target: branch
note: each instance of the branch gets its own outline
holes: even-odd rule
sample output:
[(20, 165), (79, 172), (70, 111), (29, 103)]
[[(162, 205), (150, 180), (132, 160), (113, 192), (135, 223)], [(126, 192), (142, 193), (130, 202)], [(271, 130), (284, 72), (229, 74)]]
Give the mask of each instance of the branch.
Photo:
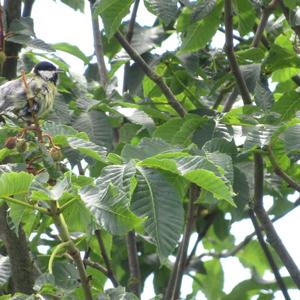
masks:
[(251, 99), (250, 94), (247, 87), (244, 79), (241, 72), (234, 53), (233, 40), (233, 18), (232, 11), (231, 0), (225, 0), (224, 11), (225, 21), (225, 36), (226, 40), (225, 47), (227, 55), (232, 72), (235, 77), (237, 85), (244, 103), (244, 105), (248, 105), (251, 104)]
[(7, 212), (8, 206), (4, 203), (0, 208), (0, 237), (3, 241), (8, 255), (10, 260), (13, 286), (13, 292), (21, 292), (27, 294), (33, 294), (33, 287), (36, 276), (33, 263), (31, 259), (27, 245), (26, 238), (25, 234), (20, 225), (18, 229), (18, 234), (15, 233), (15, 231), (10, 229), (7, 223)]
[(277, 162), (273, 152), (271, 148), (271, 146), (269, 146), (268, 149), (269, 158), (273, 168), (274, 172), (284, 180), (288, 185), (296, 190), (296, 191), (300, 192), (300, 185), (294, 181), (291, 177), (282, 170)]
[(85, 300), (93, 300), (90, 284), (90, 280), (87, 273), (83, 262), (80, 255), (80, 252), (72, 240), (63, 216), (58, 207), (56, 201), (51, 201), (50, 205), (51, 207), (51, 216), (58, 231), (59, 235), (61, 239), (68, 251), (75, 263), (77, 267), (80, 278), (80, 280), (85, 296)]
[(170, 105), (179, 115), (179, 116), (183, 117), (186, 115), (186, 111), (179, 101), (178, 103), (176, 98), (170, 89), (165, 82), (162, 77), (161, 77), (154, 71), (152, 69), (138, 53), (128, 42), (124, 36), (119, 32), (117, 32), (116, 34), (115, 32), (115, 37), (126, 51), (131, 58), (132, 59), (136, 62), (148, 77), (157, 84), (160, 89), (167, 99)]
[(263, 32), (267, 24), (269, 17), (275, 8), (277, 4), (278, 0), (272, 0), (270, 4), (268, 5), (263, 9), (261, 17), (260, 22), (255, 33), (251, 46), (255, 48), (259, 46), (258, 45), (262, 38), (263, 34)]
[(119, 283), (116, 278), (114, 274), (110, 260), (107, 254), (103, 240), (101, 235), (101, 231), (99, 230), (95, 230), (95, 236), (97, 240), (100, 250), (104, 263), (107, 269), (107, 275), (108, 277), (112, 282), (114, 286), (115, 287), (119, 286)]
[[(131, 44), (132, 38), (133, 36), (135, 23), (138, 9), (140, 0), (135, 0), (131, 16), (128, 27), (128, 32), (127, 30), (126, 38), (129, 44)], [(127, 83), (127, 79), (129, 71), (130, 64), (128, 61), (125, 65), (124, 69), (123, 86), (123, 93), (125, 93), (128, 89)]]
[(129, 288), (136, 296), (140, 297), (141, 291), (141, 277), (139, 264), (137, 251), (136, 240), (136, 236), (134, 231), (130, 231), (127, 236), (127, 246), (128, 260), (130, 273), (130, 277)]
[(99, 28), (99, 23), (98, 16), (94, 16), (93, 13), (93, 6), (95, 2), (95, 0), (89, 0), (90, 2), (90, 9), (91, 13), (92, 27), (94, 43), (95, 55), (96, 55), (98, 71), (99, 75), (100, 81), (101, 86), (105, 89), (109, 81), (107, 69), (105, 64), (103, 46), (101, 35)]
[(25, 0), (24, 2), (24, 6), (22, 14), (22, 17), (29, 17), (31, 14), (32, 8), (35, 0)]
[[(12, 43), (14, 42), (5, 41), (4, 45), (5, 53), (6, 58), (3, 64), (2, 72), (2, 76), (5, 77), (10, 80), (16, 77), (17, 68), (17, 64), (18, 54), (21, 49), (21, 45), (20, 44)], [(21, 16), (21, 0), (5, 0), (4, 3), (4, 11), (5, 9), (7, 27), (9, 27), (10, 23), (15, 19), (19, 19)]]
[(268, 241), (274, 249), (277, 254), (288, 271), (297, 287), (300, 288), (300, 273), (297, 266), (285, 247), (277, 233), (270, 219), (263, 206), (263, 190), (264, 170), (263, 159), (260, 153), (254, 153), (255, 171), (255, 177), (254, 181), (255, 183), (254, 190), (253, 209), (258, 219), (266, 234)]
[(194, 183), (190, 187), (190, 193), (185, 227), (181, 244), (180, 244), (178, 252), (175, 263), (173, 267), (171, 275), (168, 284), (164, 297), (165, 300), (175, 300), (179, 299), (180, 290), (183, 274), (184, 269), (186, 265), (187, 257), (187, 252), (191, 234), (195, 219), (195, 207), (194, 203), (199, 195), (199, 189)]
[(251, 208), (248, 212), (253, 225), (260, 245), (267, 259), (272, 270), (279, 287), (281, 290), (283, 294), (285, 300), (291, 300), (290, 296), (289, 296), (287, 288), (281, 276), (275, 261), (266, 243), (262, 234), (261, 229), (255, 216), (254, 212)]

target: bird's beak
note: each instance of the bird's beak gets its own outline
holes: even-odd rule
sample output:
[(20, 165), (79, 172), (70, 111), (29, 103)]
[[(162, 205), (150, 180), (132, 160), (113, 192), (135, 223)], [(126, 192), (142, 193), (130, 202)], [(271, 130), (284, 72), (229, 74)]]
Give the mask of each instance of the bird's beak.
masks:
[(57, 69), (56, 72), (57, 73), (65, 73), (65, 71), (61, 69)]

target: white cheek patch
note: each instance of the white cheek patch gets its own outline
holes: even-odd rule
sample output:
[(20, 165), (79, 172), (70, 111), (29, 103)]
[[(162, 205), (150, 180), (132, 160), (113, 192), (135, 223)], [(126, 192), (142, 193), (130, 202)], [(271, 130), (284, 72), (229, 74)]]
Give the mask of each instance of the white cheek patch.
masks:
[(56, 72), (57, 71), (40, 70), (42, 71), (38, 71), (39, 74), (43, 79), (48, 80), (52, 79), (54, 76)]

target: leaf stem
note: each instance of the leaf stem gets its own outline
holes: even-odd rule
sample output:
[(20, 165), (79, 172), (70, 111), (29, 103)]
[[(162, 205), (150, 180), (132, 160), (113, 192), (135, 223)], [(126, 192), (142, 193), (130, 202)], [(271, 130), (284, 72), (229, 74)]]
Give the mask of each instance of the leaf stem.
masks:
[(69, 240), (68, 242), (63, 242), (57, 245), (53, 251), (49, 259), (48, 266), (48, 270), (51, 275), (53, 272), (53, 264), (55, 257), (60, 250), (66, 247), (70, 244)]
[(100, 250), (104, 263), (107, 269), (107, 275), (112, 282), (113, 286), (115, 287), (119, 286), (119, 283), (114, 274), (110, 260), (107, 254), (103, 240), (101, 235), (101, 231), (97, 229), (96, 231), (95, 229), (95, 236), (97, 240)]
[(49, 216), (49, 211), (45, 208), (33, 205), (30, 204), (25, 202), (12, 197), (6, 196), (1, 197), (1, 198), (8, 202), (23, 206), (24, 207), (32, 209), (37, 210), (42, 213), (44, 214), (48, 214)]

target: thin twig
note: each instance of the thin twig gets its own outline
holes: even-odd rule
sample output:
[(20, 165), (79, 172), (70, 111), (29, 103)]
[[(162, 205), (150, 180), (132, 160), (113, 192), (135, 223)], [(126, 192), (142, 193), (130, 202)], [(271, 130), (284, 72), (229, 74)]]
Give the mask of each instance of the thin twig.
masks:
[(256, 152), (254, 155), (255, 168), (254, 181), (255, 182), (254, 189), (253, 209), (258, 219), (266, 234), (268, 241), (274, 249), (277, 254), (288, 271), (297, 287), (300, 288), (300, 273), (298, 268), (294, 261), (288, 252), (286, 248), (278, 235), (269, 217), (263, 206), (263, 190), (264, 170), (263, 159), (261, 154)]
[(194, 256), (195, 254), (199, 243), (203, 238), (206, 234), (209, 229), (213, 223), (215, 218), (215, 212), (213, 211), (212, 213), (208, 214), (205, 218), (205, 223), (201, 232), (198, 232), (197, 240), (196, 241), (186, 261), (186, 267), (188, 267), (190, 262)]
[(163, 79), (163, 78), (158, 75), (145, 61), (138, 53), (128, 42), (124, 36), (119, 32), (118, 32), (114, 34), (116, 38), (129, 55), (140, 67), (144, 72), (151, 80), (155, 82), (167, 99), (169, 104), (179, 115), (179, 116), (183, 117), (186, 115), (186, 111), (180, 102), (179, 103), (169, 87), (167, 85)]
[(89, 259), (84, 259), (83, 261), (85, 265), (89, 266), (99, 271), (109, 278), (107, 269), (103, 266), (100, 264)]
[(130, 231), (127, 236), (127, 246), (128, 260), (130, 275), (129, 290), (133, 292), (137, 297), (140, 297), (141, 291), (141, 277), (139, 264), (137, 251), (136, 240), (136, 235), (134, 231)]
[(251, 208), (248, 212), (250, 218), (254, 227), (259, 243), (266, 257), (274, 275), (279, 287), (281, 290), (283, 294), (285, 300), (291, 300), (290, 296), (289, 296), (287, 288), (280, 274), (279, 270), (267, 244), (266, 243), (262, 234), (262, 232), (258, 222), (252, 209)]
[(177, 256), (168, 284), (164, 297), (165, 300), (177, 300), (179, 297), (180, 290), (183, 274), (184, 269), (186, 265), (187, 257), (187, 252), (191, 234), (195, 219), (195, 206), (194, 202), (195, 202), (199, 195), (199, 189), (194, 183), (190, 187), (190, 193), (185, 227), (181, 244), (180, 244)]
[[(234, 34), (233, 33), (233, 38), (238, 41), (241, 42), (247, 42), (247, 40), (241, 37)], [(221, 27), (219, 27), (218, 30), (219, 31), (223, 33), (225, 33), (225, 29)]]
[(263, 34), (263, 32), (267, 24), (269, 17), (275, 8), (278, 2), (278, 0), (272, 0), (270, 4), (265, 7), (262, 12), (261, 18), (251, 45), (253, 47), (258, 47), (260, 41), (261, 41)]
[(129, 43), (131, 43), (134, 31), (134, 29), (137, 13), (139, 5), (140, 0), (135, 0), (135, 1), (132, 12), (128, 27), (128, 32), (127, 30), (126, 38)]
[(90, 2), (90, 9), (91, 13), (92, 27), (94, 43), (95, 55), (96, 55), (98, 71), (99, 75), (100, 81), (101, 86), (105, 89), (109, 81), (107, 69), (105, 64), (103, 46), (101, 35), (99, 28), (99, 23), (98, 16), (94, 16), (93, 13), (93, 6), (95, 2), (95, 0), (89, 0)]
[(112, 281), (112, 283), (114, 286), (115, 287), (119, 286), (119, 283), (116, 278), (114, 274), (110, 260), (107, 254), (103, 240), (101, 235), (101, 231), (99, 230), (95, 230), (95, 236), (97, 240), (100, 250), (104, 263), (107, 269), (107, 274), (108, 278)]
[[(197, 257), (197, 259), (201, 259), (202, 257), (209, 256), (217, 258), (226, 258), (234, 256), (250, 242), (255, 235), (255, 232), (252, 232), (243, 239), (240, 243), (236, 245), (231, 249), (226, 252), (217, 253), (211, 252), (207, 252), (202, 254)], [(272, 223), (273, 223), (279, 220), (295, 209), (297, 207), (300, 205), (300, 197), (294, 204), (294, 206), (289, 209), (281, 214), (271, 219)], [(262, 229), (260, 225), (261, 230), (263, 230), (263, 227)]]
[(51, 216), (57, 229), (62, 242), (67, 242), (67, 248), (70, 255), (74, 261), (77, 267), (80, 278), (80, 280), (85, 296), (85, 300), (93, 300), (90, 284), (90, 280), (88, 275), (85, 269), (85, 267), (80, 255), (80, 252), (72, 240), (63, 216), (59, 209), (56, 201), (50, 201), (51, 211)]
[(273, 152), (271, 146), (269, 146), (268, 149), (269, 158), (273, 168), (274, 172), (279, 176), (286, 182), (287, 182), (289, 186), (295, 189), (296, 191), (300, 192), (300, 185), (294, 181), (291, 177), (282, 170), (277, 162)]
[(236, 81), (238, 87), (242, 98), (245, 105), (247, 105), (251, 104), (251, 98), (245, 81), (238, 64), (234, 53), (233, 40), (233, 22), (232, 5), (231, 0), (225, 0), (224, 4), (225, 28), (225, 34), (226, 42), (225, 47), (227, 55), (232, 72), (235, 77)]

